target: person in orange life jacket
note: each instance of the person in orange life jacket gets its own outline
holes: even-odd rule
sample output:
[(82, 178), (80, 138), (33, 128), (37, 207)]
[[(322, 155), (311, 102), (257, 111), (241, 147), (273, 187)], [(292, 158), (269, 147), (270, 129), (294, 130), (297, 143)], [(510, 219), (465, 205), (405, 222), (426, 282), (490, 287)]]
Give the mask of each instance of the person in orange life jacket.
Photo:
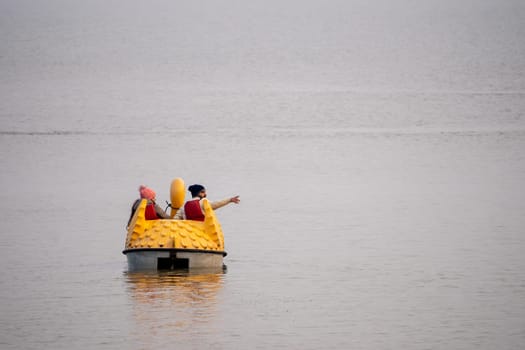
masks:
[(146, 220), (167, 219), (171, 217), (166, 214), (164, 210), (157, 205), (155, 201), (156, 199), (156, 193), (151, 189), (143, 185), (142, 184), (139, 188), (140, 199), (137, 199), (134, 203), (132, 207), (131, 214), (130, 218), (128, 222), (129, 227), (130, 222), (142, 199), (147, 199), (147, 203), (145, 211), (145, 216)]
[[(203, 186), (198, 184), (193, 184), (188, 189), (192, 195), (192, 199), (186, 202), (177, 212), (174, 219), (179, 220), (189, 220), (204, 221), (204, 212), (202, 199), (206, 198), (206, 191)], [(211, 207), (215, 210), (224, 206), (230, 203), (234, 203), (238, 204), (240, 201), (239, 196), (234, 196), (220, 201), (210, 202)]]

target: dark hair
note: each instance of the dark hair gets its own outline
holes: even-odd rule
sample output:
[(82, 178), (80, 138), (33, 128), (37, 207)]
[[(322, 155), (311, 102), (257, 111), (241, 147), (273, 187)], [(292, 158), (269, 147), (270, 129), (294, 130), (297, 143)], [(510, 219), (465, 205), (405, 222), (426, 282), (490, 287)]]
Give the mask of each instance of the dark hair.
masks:
[(193, 197), (197, 196), (202, 190), (206, 190), (205, 189), (202, 185), (196, 184), (189, 186), (188, 191), (190, 191)]

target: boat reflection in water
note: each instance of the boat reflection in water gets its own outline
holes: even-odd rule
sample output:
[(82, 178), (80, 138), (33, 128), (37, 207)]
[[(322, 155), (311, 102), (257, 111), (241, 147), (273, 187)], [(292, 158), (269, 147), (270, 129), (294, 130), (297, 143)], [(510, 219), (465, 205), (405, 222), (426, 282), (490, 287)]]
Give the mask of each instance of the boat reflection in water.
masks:
[(132, 318), (136, 324), (136, 328), (132, 327), (133, 331), (132, 337), (138, 342), (143, 344), (172, 345), (175, 337), (180, 346), (181, 342), (190, 342), (196, 337), (217, 328), (212, 326), (215, 322), (221, 322), (216, 319), (217, 311), (217, 298), (223, 286), (225, 274), (223, 268), (210, 270), (177, 270), (153, 272), (125, 272), (125, 280), (127, 284), (127, 292), (130, 297)]

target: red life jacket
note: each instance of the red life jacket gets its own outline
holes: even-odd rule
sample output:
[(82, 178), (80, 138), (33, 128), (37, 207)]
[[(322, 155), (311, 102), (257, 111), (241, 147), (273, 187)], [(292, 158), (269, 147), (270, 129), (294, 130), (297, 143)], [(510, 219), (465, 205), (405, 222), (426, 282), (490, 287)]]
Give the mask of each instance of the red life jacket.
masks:
[(148, 220), (154, 220), (158, 219), (158, 217), (155, 210), (155, 205), (152, 203), (148, 203), (145, 209), (145, 219)]
[(186, 217), (187, 220), (204, 221), (204, 214), (200, 206), (200, 202), (199, 198), (194, 200), (188, 201), (184, 206), (185, 213)]

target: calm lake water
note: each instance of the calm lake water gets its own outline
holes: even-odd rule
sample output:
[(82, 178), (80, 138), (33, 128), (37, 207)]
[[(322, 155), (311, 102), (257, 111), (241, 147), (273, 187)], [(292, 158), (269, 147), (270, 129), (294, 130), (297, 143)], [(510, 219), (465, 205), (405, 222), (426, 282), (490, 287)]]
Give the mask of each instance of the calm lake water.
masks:
[[(0, 210), (4, 213), (1, 226), (0, 339), (1, 349), (252, 349), (520, 349), (525, 343), (525, 34), (525, 4), (521, 1), (241, 1), (50, 1), (42, 2), (0, 0)], [(124, 254), (125, 226), (140, 183), (154, 188), (162, 205), (169, 199), (169, 185), (174, 177), (206, 185), (210, 200), (240, 194), (242, 203), (217, 210), (225, 235), (227, 271), (128, 273)]]

